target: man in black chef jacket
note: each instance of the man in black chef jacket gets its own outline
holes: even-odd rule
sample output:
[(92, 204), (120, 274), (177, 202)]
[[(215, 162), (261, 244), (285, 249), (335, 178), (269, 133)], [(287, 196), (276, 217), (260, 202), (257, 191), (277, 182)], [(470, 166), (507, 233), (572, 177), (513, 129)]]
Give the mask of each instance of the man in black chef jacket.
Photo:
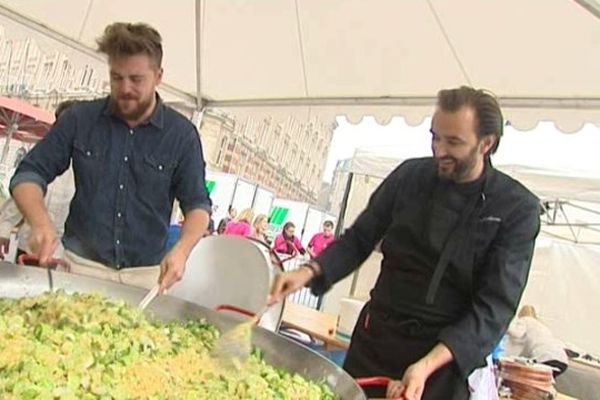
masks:
[(395, 169), (372, 195), (367, 207), (341, 237), (317, 258), (297, 270), (280, 275), (273, 287), (271, 302), (280, 301), (288, 294), (310, 284), (314, 293), (320, 295), (360, 266), (381, 239), (383, 258), (380, 274), (355, 328), (344, 368), (354, 377), (382, 375), (399, 380), (388, 386), (388, 395), (405, 399), (469, 399), (467, 379), (473, 370), (485, 364), (485, 359), (500, 339), (514, 315), (526, 283), (539, 226), (539, 200), (520, 183), (498, 171), (491, 165), (490, 156), (497, 150), (503, 131), (503, 117), (497, 100), (487, 92), (463, 86), (457, 89), (439, 91), (431, 128), (433, 157), (407, 160)]

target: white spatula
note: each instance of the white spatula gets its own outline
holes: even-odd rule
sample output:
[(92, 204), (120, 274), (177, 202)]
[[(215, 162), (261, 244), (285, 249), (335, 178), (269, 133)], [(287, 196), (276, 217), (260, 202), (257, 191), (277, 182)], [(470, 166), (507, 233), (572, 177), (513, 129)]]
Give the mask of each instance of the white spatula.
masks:
[(245, 362), (251, 353), (251, 348), (252, 328), (271, 307), (266, 305), (249, 320), (238, 324), (228, 331), (223, 334), (217, 341), (213, 349), (212, 353), (215, 358), (226, 365), (234, 365)]
[(138, 306), (139, 309), (144, 310), (145, 310), (152, 300), (153, 300), (158, 296), (160, 287), (161, 286), (157, 285), (152, 288), (140, 302)]

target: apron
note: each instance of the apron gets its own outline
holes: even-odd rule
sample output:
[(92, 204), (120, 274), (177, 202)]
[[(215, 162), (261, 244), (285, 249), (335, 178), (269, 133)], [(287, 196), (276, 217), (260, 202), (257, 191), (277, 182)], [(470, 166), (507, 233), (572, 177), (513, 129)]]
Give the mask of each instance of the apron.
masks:
[[(377, 376), (384, 376), (400, 380), (408, 367), (426, 355), (438, 342), (437, 335), (441, 327), (427, 326), (417, 319), (403, 319), (379, 309), (368, 302), (362, 310), (355, 327), (350, 345), (344, 365), (344, 369), (354, 378)], [(462, 378), (453, 362), (433, 373), (427, 380), (422, 400), (468, 400), (470, 395), (467, 381)], [(365, 388), (367, 397), (381, 398), (385, 397), (385, 388)]]
[[(414, 317), (404, 315), (376, 301), (369, 301), (362, 310), (354, 330), (344, 367), (349, 374), (354, 377), (384, 376), (400, 380), (407, 368), (428, 354), (439, 343), (438, 334), (448, 323), (427, 321)], [(440, 253), (423, 300), (428, 305), (433, 305), (451, 258), (464, 248), (469, 232), (469, 222), (484, 198), (479, 189), (461, 198), (454, 197), (454, 204), (465, 203), (462, 209), (449, 208), (446, 203), (434, 202), (436, 186), (425, 201), (429, 204), (422, 208), (422, 221), (427, 221), (422, 234), (427, 236), (422, 238)], [(433, 373), (426, 382), (422, 400), (469, 400), (470, 396), (468, 381), (461, 374), (455, 363), (451, 362)], [(394, 285), (393, 281), (383, 282), (378, 279), (375, 291), (387, 286), (387, 297), (397, 295), (402, 299), (407, 294), (398, 292), (399, 286)], [(366, 389), (367, 397), (385, 397), (385, 388)], [(471, 269), (467, 269), (461, 276), (467, 287), (471, 285)], [(400, 290), (411, 290), (407, 287)]]

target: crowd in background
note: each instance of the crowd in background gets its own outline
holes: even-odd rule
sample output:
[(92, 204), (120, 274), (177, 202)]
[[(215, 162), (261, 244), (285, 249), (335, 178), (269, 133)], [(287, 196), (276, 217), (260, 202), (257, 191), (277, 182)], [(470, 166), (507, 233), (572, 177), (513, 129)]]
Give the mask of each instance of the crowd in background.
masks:
[(219, 221), (215, 230), (214, 227), (214, 221), (206, 232), (206, 236), (216, 235), (237, 236), (245, 237), (255, 239), (267, 244), (272, 247), (275, 252), (292, 256), (302, 255), (306, 255), (312, 258), (316, 257), (335, 240), (334, 230), (334, 226), (333, 222), (328, 220), (323, 223), (322, 231), (313, 236), (305, 249), (296, 233), (296, 227), (294, 223), (290, 221), (285, 223), (281, 232), (272, 232), (268, 215), (262, 214), (255, 215), (254, 211), (250, 208), (244, 209), (238, 213), (236, 209), (230, 206), (226, 217)]

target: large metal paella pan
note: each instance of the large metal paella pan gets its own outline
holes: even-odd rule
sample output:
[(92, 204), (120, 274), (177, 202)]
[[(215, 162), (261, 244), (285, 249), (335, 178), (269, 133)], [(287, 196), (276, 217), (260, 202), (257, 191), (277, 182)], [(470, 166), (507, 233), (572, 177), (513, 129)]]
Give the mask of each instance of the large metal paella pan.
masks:
[[(322, 381), (331, 387), (333, 391), (343, 399), (366, 399), (364, 393), (353, 379), (340, 368), (321, 356), (290, 340), (261, 328), (254, 328), (252, 339), (253, 345), (263, 350), (265, 360), (273, 366), (297, 373), (306, 378), (316, 381)], [(146, 290), (115, 283), (67, 273), (51, 271), (54, 289), (62, 289), (68, 293), (77, 292), (87, 293), (94, 292), (100, 293), (112, 298), (121, 299), (133, 305), (137, 304), (146, 294)], [(204, 307), (169, 296), (161, 296), (151, 303), (147, 311), (154, 317), (165, 321), (203, 318), (221, 330), (226, 330), (232, 327), (237, 321), (234, 317), (222, 314)], [(0, 297), (17, 298), (39, 295), (49, 290), (49, 277), (46, 271), (38, 268), (19, 266), (3, 262), (0, 266)]]

